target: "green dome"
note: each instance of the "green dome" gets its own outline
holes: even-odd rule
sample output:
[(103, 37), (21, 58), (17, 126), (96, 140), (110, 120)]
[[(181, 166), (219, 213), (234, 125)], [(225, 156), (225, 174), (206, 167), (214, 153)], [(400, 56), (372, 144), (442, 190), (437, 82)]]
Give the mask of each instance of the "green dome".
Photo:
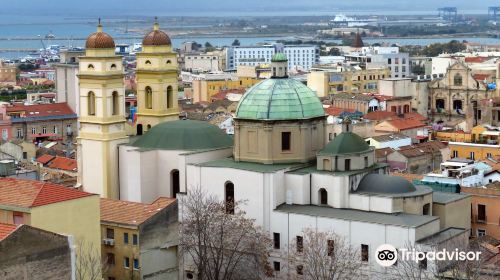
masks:
[(231, 147), (234, 141), (218, 127), (203, 121), (181, 120), (161, 123), (153, 127), (145, 134), (141, 136), (131, 145), (135, 147), (151, 149), (176, 150), (201, 150)]
[(324, 147), (319, 153), (319, 155), (330, 155), (347, 154), (367, 152), (371, 149), (369, 145), (365, 142), (363, 138), (354, 133), (350, 132), (343, 132), (337, 136)]
[(277, 53), (273, 55), (271, 59), (271, 62), (287, 62), (288, 60), (285, 54), (283, 53)]
[(263, 81), (257, 84), (247, 91), (239, 103), (236, 113), (236, 118), (244, 119), (263, 120), (283, 120), (306, 119), (317, 117), (325, 116), (325, 114), (322, 103), (313, 91), (297, 80), (286, 78), (272, 78)]

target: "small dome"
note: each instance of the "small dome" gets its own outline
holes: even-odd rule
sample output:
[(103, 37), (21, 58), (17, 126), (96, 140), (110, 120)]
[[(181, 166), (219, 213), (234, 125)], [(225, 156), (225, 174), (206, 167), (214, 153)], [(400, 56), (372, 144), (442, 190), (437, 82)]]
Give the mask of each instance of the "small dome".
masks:
[(112, 37), (108, 34), (102, 31), (102, 25), (99, 24), (98, 27), (97, 32), (94, 33), (89, 36), (86, 41), (86, 48), (89, 49), (114, 49), (115, 47), (115, 43)]
[(324, 147), (319, 153), (321, 155), (327, 155), (325, 154), (332, 155), (345, 154), (360, 153), (367, 152), (371, 150), (370, 146), (365, 142), (363, 138), (356, 134), (351, 132), (343, 132), (337, 136)]
[(236, 118), (258, 120), (285, 120), (306, 119), (326, 116), (321, 102), (314, 92), (302, 83), (293, 79), (285, 78), (275, 79), (271, 78), (263, 81), (257, 84), (248, 90), (242, 98), (236, 111)]
[(287, 62), (288, 60), (285, 54), (283, 53), (277, 53), (273, 55), (271, 59), (271, 62)]
[(171, 45), (171, 40), (167, 34), (159, 29), (159, 25), (158, 22), (155, 22), (153, 31), (152, 31), (144, 37), (143, 41), (143, 45), (146, 46), (167, 46)]
[(141, 136), (131, 145), (135, 147), (151, 149), (176, 150), (186, 150), (191, 151), (231, 147), (234, 141), (218, 127), (203, 121), (185, 120), (179, 120), (160, 123), (153, 127), (145, 134)]
[(361, 180), (356, 191), (357, 192), (383, 193), (388, 194), (393, 193), (391, 194), (409, 193), (413, 192), (417, 190), (415, 186), (407, 180), (400, 177), (395, 176), (391, 176), (379, 174), (368, 174)]

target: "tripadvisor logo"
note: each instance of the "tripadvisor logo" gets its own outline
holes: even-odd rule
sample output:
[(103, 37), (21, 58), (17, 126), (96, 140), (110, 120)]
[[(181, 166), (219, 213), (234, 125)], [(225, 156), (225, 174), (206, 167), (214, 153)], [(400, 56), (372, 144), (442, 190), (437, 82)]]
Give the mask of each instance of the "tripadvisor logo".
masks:
[(480, 260), (480, 256), (481, 252), (475, 252), (471, 251), (467, 252), (457, 249), (450, 251), (443, 249), (439, 251), (434, 251), (426, 252), (418, 251), (414, 249), (409, 250), (409, 249), (402, 248), (398, 250), (393, 246), (389, 244), (383, 244), (378, 247), (375, 253), (376, 262), (380, 265), (384, 267), (388, 267), (393, 265), (397, 262), (399, 257), (403, 261), (414, 261), (417, 263), (424, 260), (437, 261), (449, 260), (450, 261), (462, 261), (466, 260), (471, 261), (475, 261)]

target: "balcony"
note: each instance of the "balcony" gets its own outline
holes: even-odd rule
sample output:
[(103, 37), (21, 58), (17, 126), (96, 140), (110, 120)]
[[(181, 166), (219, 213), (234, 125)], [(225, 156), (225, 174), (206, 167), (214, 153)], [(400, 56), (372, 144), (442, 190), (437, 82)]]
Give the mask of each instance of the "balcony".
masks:
[(115, 241), (113, 240), (115, 239), (108, 238), (104, 238), (103, 240), (103, 244), (107, 246), (112, 246), (110, 247), (114, 246)]

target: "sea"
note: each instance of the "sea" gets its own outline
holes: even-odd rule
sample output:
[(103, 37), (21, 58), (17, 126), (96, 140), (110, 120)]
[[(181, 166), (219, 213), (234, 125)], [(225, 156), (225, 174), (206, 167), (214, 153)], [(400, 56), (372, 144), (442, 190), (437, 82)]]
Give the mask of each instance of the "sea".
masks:
[[(6, 52), (1, 50), (10, 49), (40, 49), (44, 46), (55, 45), (77, 47), (84, 46), (85, 38), (96, 30), (96, 20), (88, 17), (81, 17), (31, 16), (2, 15), (0, 19), (0, 58), (7, 59), (24, 57), (28, 53), (21, 51)], [(237, 38), (243, 45), (255, 45), (261, 43), (271, 43), (280, 40), (295, 40), (300, 38), (289, 36), (272, 36), (268, 37), (214, 35), (210, 36), (174, 35), (172, 39), (173, 47), (178, 49), (184, 41), (195, 41), (201, 44), (208, 42), (214, 46), (228, 46)], [(454, 40), (500, 45), (500, 38), (465, 37), (447, 38), (432, 37), (434, 38), (367, 38), (363, 40), (367, 43), (384, 43), (404, 45), (427, 45), (433, 43), (442, 43)], [(124, 34), (124, 19), (116, 17), (105, 20), (105, 31), (115, 38), (116, 43), (132, 44), (141, 42), (141, 34), (131, 33)], [(45, 39), (46, 34), (53, 34), (56, 39)], [(340, 40), (323, 40), (323, 41), (340, 43)], [(67, 38), (62, 40), (56, 38)]]

